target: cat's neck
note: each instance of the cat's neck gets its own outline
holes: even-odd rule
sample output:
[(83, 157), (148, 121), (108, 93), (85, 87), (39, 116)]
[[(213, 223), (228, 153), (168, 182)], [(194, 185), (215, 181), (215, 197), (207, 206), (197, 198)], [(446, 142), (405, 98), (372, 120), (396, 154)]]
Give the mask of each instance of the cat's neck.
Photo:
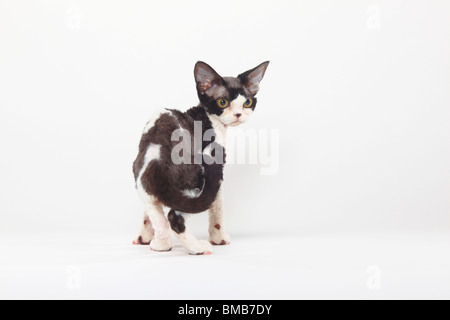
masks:
[(226, 139), (226, 134), (228, 126), (222, 123), (217, 115), (211, 114), (207, 114), (208, 117), (211, 122), (211, 123), (216, 135), (215, 142), (216, 142), (225, 147)]
[[(228, 126), (222, 123), (217, 115), (213, 114), (209, 114), (201, 104), (188, 110), (187, 113), (193, 120), (197, 121), (201, 121), (205, 124), (209, 121), (211, 126), (214, 130), (216, 135), (215, 141), (225, 147), (226, 137), (226, 133)], [(208, 125), (210, 124), (206, 125), (206, 129), (210, 126)]]

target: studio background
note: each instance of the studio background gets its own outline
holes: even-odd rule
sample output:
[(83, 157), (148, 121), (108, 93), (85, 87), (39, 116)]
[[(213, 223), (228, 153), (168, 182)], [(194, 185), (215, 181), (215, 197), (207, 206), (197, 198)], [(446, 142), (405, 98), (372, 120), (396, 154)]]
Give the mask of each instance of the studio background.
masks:
[[(443, 235), (436, 253), (448, 249), (450, 173), (450, 107), (450, 3), (446, 1), (177, 1), (24, 1), (0, 0), (0, 232), (3, 248), (13, 257), (39, 237), (44, 237), (47, 248), (65, 237), (95, 237), (105, 242), (112, 235), (119, 235), (130, 243), (137, 234), (142, 213), (142, 205), (135, 192), (131, 166), (136, 156), (140, 136), (148, 118), (159, 108), (186, 109), (197, 104), (193, 68), (196, 61), (204, 60), (224, 76), (234, 76), (267, 60), (271, 61), (258, 95), (258, 105), (250, 122), (239, 128), (279, 131), (279, 169), (275, 175), (261, 175), (261, 164), (231, 164), (225, 170), (225, 203), (227, 227), (233, 239), (252, 237), (301, 237), (326, 235), (349, 234), (405, 233), (427, 239), (437, 234)], [(196, 234), (204, 238), (207, 233), (207, 214), (188, 222)], [(450, 283), (448, 273), (439, 271), (444, 280), (432, 282), (429, 291), (450, 297), (444, 285)], [(4, 275), (2, 297), (14, 297), (13, 280)], [(298, 262), (303, 253), (294, 249), (288, 252)], [(20, 271), (9, 260), (3, 267)], [(446, 260), (439, 262), (444, 271), (449, 266)], [(24, 247), (11, 249), (14, 242)], [(436, 282), (441, 290), (433, 291)]]

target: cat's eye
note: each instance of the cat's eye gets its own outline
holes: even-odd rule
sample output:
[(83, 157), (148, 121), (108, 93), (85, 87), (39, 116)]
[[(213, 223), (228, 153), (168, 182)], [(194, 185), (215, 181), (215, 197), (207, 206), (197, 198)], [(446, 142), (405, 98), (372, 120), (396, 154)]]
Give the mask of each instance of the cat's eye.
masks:
[(244, 107), (249, 108), (252, 106), (253, 102), (253, 100), (249, 98), (249, 99), (246, 100), (244, 104)]
[(220, 99), (216, 101), (218, 102), (217, 103), (220, 108), (224, 109), (228, 107), (229, 103), (229, 101), (225, 99)]

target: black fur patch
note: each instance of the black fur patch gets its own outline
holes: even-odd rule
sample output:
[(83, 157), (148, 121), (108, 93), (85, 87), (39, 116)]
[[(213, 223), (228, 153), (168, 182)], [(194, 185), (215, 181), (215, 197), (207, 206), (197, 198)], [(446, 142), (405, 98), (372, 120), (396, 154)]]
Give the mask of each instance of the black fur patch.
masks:
[(178, 215), (173, 209), (169, 211), (168, 218), (171, 228), (178, 234), (185, 232), (186, 229), (185, 224), (185, 220), (182, 215)]
[(137, 244), (144, 245), (148, 245), (151, 243), (149, 242), (144, 242), (141, 235), (140, 237), (139, 235), (138, 239), (138, 243)]

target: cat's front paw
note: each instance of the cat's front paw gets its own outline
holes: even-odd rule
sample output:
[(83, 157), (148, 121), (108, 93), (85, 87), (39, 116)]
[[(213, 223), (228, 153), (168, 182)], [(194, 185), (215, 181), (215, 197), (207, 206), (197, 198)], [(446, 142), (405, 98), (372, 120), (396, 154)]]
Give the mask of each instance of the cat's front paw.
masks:
[(173, 245), (171, 240), (170, 238), (164, 239), (156, 239), (156, 238), (152, 240), (150, 244), (150, 249), (154, 251), (163, 252), (169, 251), (172, 250)]
[(210, 235), (209, 239), (211, 244), (214, 245), (228, 245), (231, 243), (231, 239), (229, 235), (226, 233), (222, 231), (218, 230), (214, 230), (214, 231), (210, 233)]
[(189, 247), (185, 248), (187, 249), (189, 254), (192, 255), (208, 255), (212, 254), (213, 250), (211, 244), (206, 241), (202, 240), (200, 240), (195, 243), (192, 243)]
[(143, 223), (141, 226), (138, 237), (133, 241), (133, 245), (149, 245), (152, 240), (153, 240), (154, 236), (154, 231), (151, 224), (149, 219), (147, 218), (148, 219), (144, 219)]
[(133, 239), (133, 245), (149, 245), (151, 241), (151, 239), (144, 240), (143, 236), (139, 235), (134, 241)]

